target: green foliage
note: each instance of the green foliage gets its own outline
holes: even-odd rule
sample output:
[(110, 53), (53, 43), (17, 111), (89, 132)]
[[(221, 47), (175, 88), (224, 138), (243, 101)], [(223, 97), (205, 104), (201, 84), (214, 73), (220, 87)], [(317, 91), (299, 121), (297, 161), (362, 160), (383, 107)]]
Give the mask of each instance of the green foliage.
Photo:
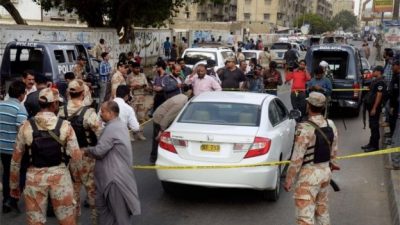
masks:
[(311, 27), (310, 34), (321, 34), (325, 32), (334, 30), (334, 27), (331, 21), (327, 21), (317, 14), (313, 14), (309, 13), (310, 14), (305, 14), (301, 16), (296, 20), (294, 22), (294, 26), (298, 26), (299, 29), (303, 24), (303, 20), (305, 24), (310, 24)]
[(357, 25), (357, 17), (351, 12), (347, 10), (344, 10), (340, 12), (332, 19), (332, 21), (336, 28), (342, 27), (345, 31), (352, 29)]
[(102, 27), (107, 26), (119, 29), (123, 27), (128, 28), (130, 25), (146, 27), (162, 27), (166, 21), (177, 13), (177, 9), (185, 5), (186, 0), (159, 0), (155, 1), (147, 0), (32, 0), (41, 5), (43, 9), (48, 11), (52, 8), (57, 8), (61, 10), (66, 10), (70, 12), (74, 12), (79, 16), (80, 20), (87, 22), (88, 26), (93, 27)]

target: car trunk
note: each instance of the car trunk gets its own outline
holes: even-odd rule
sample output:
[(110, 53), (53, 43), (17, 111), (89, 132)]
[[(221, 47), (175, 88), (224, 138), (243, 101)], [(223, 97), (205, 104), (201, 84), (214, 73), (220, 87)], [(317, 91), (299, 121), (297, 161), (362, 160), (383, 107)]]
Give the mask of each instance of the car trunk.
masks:
[[(180, 157), (184, 159), (189, 160), (204, 162), (231, 163), (241, 162), (250, 148), (258, 131), (259, 127), (237, 126), (196, 124), (176, 123), (171, 128), (171, 137), (177, 152)], [(181, 141), (186, 141), (186, 145), (179, 144)], [(210, 132), (203, 132), (206, 130)]]

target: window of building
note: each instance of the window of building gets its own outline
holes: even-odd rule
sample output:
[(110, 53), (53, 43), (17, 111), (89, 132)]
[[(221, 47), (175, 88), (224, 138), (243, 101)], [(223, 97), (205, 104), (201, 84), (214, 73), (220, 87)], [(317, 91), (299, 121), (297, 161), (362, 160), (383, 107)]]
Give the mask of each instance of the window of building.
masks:
[(272, 1), (273, 0), (264, 0), (266, 6), (267, 5), (271, 5)]
[(244, 20), (250, 20), (251, 14), (249, 13), (244, 13)]
[(251, 3), (251, 0), (245, 0), (245, 4), (248, 5), (252, 4)]
[(271, 14), (268, 13), (264, 14), (264, 19), (265, 21), (269, 21), (270, 19), (270, 15)]

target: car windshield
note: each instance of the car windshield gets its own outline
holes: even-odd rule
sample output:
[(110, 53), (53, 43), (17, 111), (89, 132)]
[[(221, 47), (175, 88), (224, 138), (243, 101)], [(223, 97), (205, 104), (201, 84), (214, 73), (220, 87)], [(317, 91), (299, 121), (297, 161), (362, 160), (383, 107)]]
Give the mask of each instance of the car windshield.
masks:
[(217, 64), (216, 54), (215, 52), (211, 52), (195, 51), (187, 51), (184, 56), (184, 60), (187, 65), (194, 65), (198, 62), (200, 61), (204, 61), (210, 59), (215, 60)]
[(261, 109), (259, 105), (236, 103), (207, 102), (206, 102), (191, 102), (185, 109), (178, 120), (178, 122), (183, 123), (207, 124), (220, 125), (245, 126), (251, 126), (255, 127), (259, 126), (260, 118), (260, 111)]
[(287, 50), (289, 45), (291, 44), (288, 43), (276, 43), (271, 46), (271, 50), (275, 50), (273, 49), (280, 50)]
[(244, 55), (246, 60), (250, 60), (252, 58), (257, 58), (257, 54), (254, 52), (243, 52)]

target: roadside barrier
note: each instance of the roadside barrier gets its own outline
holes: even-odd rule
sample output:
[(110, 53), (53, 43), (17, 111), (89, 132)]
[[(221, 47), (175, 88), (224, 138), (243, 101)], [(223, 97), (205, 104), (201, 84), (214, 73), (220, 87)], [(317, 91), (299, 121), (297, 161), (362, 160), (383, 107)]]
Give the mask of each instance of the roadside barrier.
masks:
[[(276, 161), (272, 162), (269, 162), (254, 164), (230, 165), (208, 165), (186, 166), (160, 166), (142, 165), (132, 166), (133, 169), (144, 170), (187, 170), (210, 169), (224, 169), (243, 168), (256, 167), (275, 166), (282, 165), (291, 163), (289, 161)], [(366, 157), (383, 155), (393, 153), (400, 152), (400, 146), (395, 148), (391, 148), (365, 153), (360, 153), (352, 154), (344, 156), (338, 156), (335, 160), (341, 160), (358, 158), (362, 158)]]

